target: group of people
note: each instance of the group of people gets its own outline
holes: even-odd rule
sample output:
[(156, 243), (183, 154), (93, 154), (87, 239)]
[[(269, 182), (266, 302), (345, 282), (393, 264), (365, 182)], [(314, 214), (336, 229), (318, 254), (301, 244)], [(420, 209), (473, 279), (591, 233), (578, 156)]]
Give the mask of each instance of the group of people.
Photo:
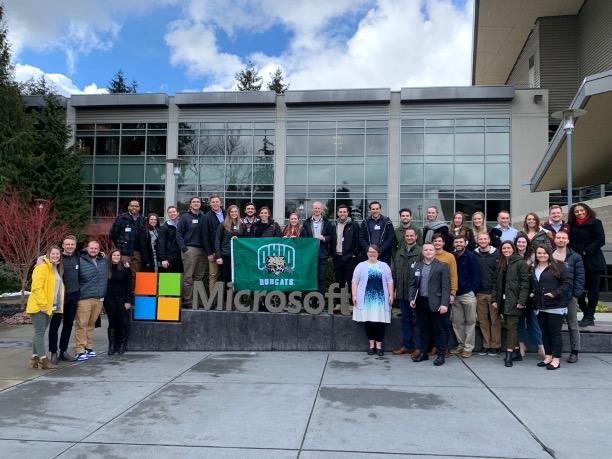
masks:
[[(315, 238), (319, 240), (317, 268), (318, 291), (324, 293), (328, 264), (331, 258), (336, 282), (351, 293), (353, 321), (365, 323), (369, 354), (384, 355), (382, 344), (394, 301), (400, 303), (402, 326), (402, 347), (392, 352), (397, 355), (409, 354), (416, 363), (435, 356), (434, 365), (442, 365), (449, 353), (468, 358), (474, 353), (476, 321), (484, 337), (480, 354), (499, 355), (501, 347), (501, 316), (507, 329), (505, 364), (509, 366), (523, 358), (528, 342), (538, 346), (544, 367), (558, 369), (561, 355), (561, 325), (565, 316), (570, 332), (572, 351), (568, 361), (576, 363), (580, 346), (578, 326), (593, 325), (600, 275), (606, 269), (601, 247), (606, 243), (602, 225), (588, 205), (581, 203), (572, 206), (566, 223), (559, 206), (552, 206), (544, 225), (535, 213), (526, 214), (522, 231), (512, 228), (509, 211), (500, 211), (496, 227), (488, 229), (483, 212), (474, 212), (469, 227), (464, 213), (456, 212), (449, 226), (440, 219), (436, 206), (427, 208), (425, 225), (414, 225), (410, 208), (399, 211), (400, 223), (395, 229), (389, 217), (382, 215), (380, 202), (369, 203), (369, 216), (359, 224), (350, 217), (348, 205), (338, 205), (335, 222), (324, 217), (322, 202), (312, 202), (311, 216), (301, 222), (297, 213), (291, 213), (284, 228), (274, 221), (269, 207), (247, 203), (242, 210), (234, 204), (222, 209), (220, 196), (212, 195), (208, 200), (211, 209), (204, 214), (200, 197), (191, 197), (188, 210), (180, 215), (176, 206), (169, 206), (164, 224), (157, 214), (141, 215), (139, 200), (130, 200), (127, 211), (116, 218), (109, 235), (115, 249), (102, 255), (98, 241), (90, 241), (82, 252), (76, 253), (76, 238), (67, 235), (60, 247), (52, 247), (35, 267), (27, 312), (31, 314), (35, 331), (31, 367), (51, 368), (60, 360), (85, 360), (94, 356), (92, 334), (102, 306), (109, 317), (109, 354), (124, 353), (129, 334), (134, 274), (139, 271), (183, 273), (182, 307), (192, 308), (193, 283), (203, 279), (207, 271), (210, 292), (218, 281), (231, 283), (231, 240), (243, 237)], [(75, 325), (75, 356), (67, 352), (73, 321)], [(44, 332), (49, 325), (49, 362), (44, 349)], [(459, 345), (446, 351), (453, 331)], [(577, 322), (577, 305), (585, 312), (581, 323)], [(58, 352), (58, 329), (63, 323)]]

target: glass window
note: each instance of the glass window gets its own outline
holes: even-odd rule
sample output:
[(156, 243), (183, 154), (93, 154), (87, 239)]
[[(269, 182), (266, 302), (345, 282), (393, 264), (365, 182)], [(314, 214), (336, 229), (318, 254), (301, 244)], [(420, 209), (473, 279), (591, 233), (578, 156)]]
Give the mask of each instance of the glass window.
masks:
[(286, 185), (307, 185), (307, 174), (305, 174), (305, 165), (286, 165)]
[(509, 164), (486, 164), (486, 185), (509, 185)]
[(253, 140), (252, 136), (236, 135), (228, 135), (226, 144), (228, 156), (252, 156), (252, 144)]
[(485, 157), (486, 163), (509, 163), (510, 160), (509, 155), (488, 155)]
[(314, 156), (315, 155), (330, 155), (335, 156), (336, 148), (336, 136), (324, 135), (311, 136), (308, 137), (309, 141), (309, 154)]
[(454, 157), (455, 156), (424, 156), (425, 163), (428, 163), (440, 164), (445, 163), (453, 163)]
[(456, 119), (455, 124), (457, 127), (462, 126), (484, 126), (484, 119), (480, 118), (472, 119), (464, 118), (466, 119)]
[(82, 178), (85, 183), (92, 183), (93, 173), (93, 164), (89, 163), (90, 164), (84, 163), (81, 169), (81, 174)]
[(287, 156), (292, 156), (296, 155), (298, 156), (307, 155), (308, 141), (308, 136), (287, 136)]
[(98, 197), (94, 196), (93, 201), (93, 217), (111, 217), (117, 215), (117, 197)]
[(145, 183), (164, 183), (165, 179), (166, 166), (165, 163), (147, 163), (146, 168), (146, 172)]
[(166, 136), (148, 136), (147, 141), (147, 154), (150, 155), (166, 156), (166, 149), (167, 141)]
[(252, 184), (252, 166), (245, 164), (232, 164), (227, 166), (226, 171), (226, 183), (231, 184)]
[(200, 139), (200, 156), (224, 156), (225, 152), (225, 140), (224, 136), (201, 136)]
[(274, 170), (272, 164), (255, 164), (253, 167), (253, 184), (273, 184), (274, 180)]
[(425, 183), (434, 184), (448, 184), (452, 183), (453, 179), (453, 164), (426, 164), (424, 167), (424, 175)]
[(509, 133), (492, 133), (488, 132), (486, 135), (486, 155), (508, 155), (510, 152)]
[(198, 154), (198, 145), (197, 138), (193, 136), (179, 136), (179, 156), (193, 156)]
[(487, 118), (486, 123), (487, 126), (509, 126), (510, 122), (509, 118)]
[(136, 156), (145, 154), (145, 136), (123, 136), (121, 144), (121, 155), (131, 155)]
[(502, 210), (510, 210), (510, 200), (498, 199), (500, 200), (488, 200), (486, 203), (486, 215), (488, 221), (496, 221), (498, 213)]
[(454, 120), (452, 119), (427, 119), (425, 125), (428, 127), (453, 127), (454, 125)]
[(455, 184), (462, 185), (482, 185), (484, 182), (484, 165), (480, 164), (455, 164)]
[(423, 184), (423, 164), (402, 164), (401, 169), (400, 184)]
[(103, 155), (119, 155), (119, 137), (104, 137), (98, 136), (96, 139), (96, 155), (102, 156)]
[(214, 185), (220, 185), (224, 184), (224, 178), (225, 166), (222, 164), (217, 164), (215, 165), (202, 165), (200, 168), (200, 182), (201, 186)]
[(371, 165), (367, 165), (365, 173), (365, 183), (374, 185), (381, 184), (387, 184), (388, 178), (388, 171), (387, 162), (385, 161), (384, 163)]
[(94, 137), (77, 137), (75, 142), (75, 146), (77, 153), (83, 156), (92, 156), (94, 153), (94, 147), (95, 143), (94, 141)]
[(254, 143), (255, 147), (254, 154), (256, 156), (260, 156), (268, 158), (273, 158), (275, 151), (275, 139), (274, 135), (263, 135), (265, 136), (256, 135), (254, 138)]
[(364, 144), (365, 140), (364, 135), (339, 135), (337, 138), (337, 148), (338, 156), (344, 155), (353, 156), (364, 156)]
[(455, 134), (455, 155), (480, 155), (484, 154), (484, 134), (472, 133), (468, 134)]
[(454, 149), (453, 145), (454, 141), (454, 136), (451, 134), (425, 134), (425, 155), (452, 155)]
[(364, 165), (337, 165), (336, 172), (336, 184), (362, 184), (364, 180)]
[(422, 155), (424, 151), (424, 139), (423, 134), (401, 134), (401, 155)]
[(388, 156), (388, 135), (376, 135), (368, 134), (366, 137), (366, 156), (381, 155)]
[(334, 165), (330, 164), (324, 165), (321, 164), (317, 165), (308, 165), (308, 180), (309, 184), (320, 185), (334, 185), (334, 175), (335, 169)]
[(455, 207), (456, 211), (461, 211), (466, 215), (466, 219), (471, 221), (471, 217), (475, 211), (479, 211), (484, 212), (485, 208), (485, 200), (477, 200), (473, 201), (467, 200), (461, 200), (457, 199), (455, 202)]
[(144, 177), (144, 164), (123, 164), (122, 162), (120, 169), (120, 183), (143, 183)]
[(117, 183), (118, 177), (118, 165), (114, 164), (96, 164), (95, 169), (95, 175), (94, 177), (95, 183)]
[(402, 119), (401, 122), (401, 126), (414, 127), (423, 127), (424, 125), (424, 120), (422, 119)]

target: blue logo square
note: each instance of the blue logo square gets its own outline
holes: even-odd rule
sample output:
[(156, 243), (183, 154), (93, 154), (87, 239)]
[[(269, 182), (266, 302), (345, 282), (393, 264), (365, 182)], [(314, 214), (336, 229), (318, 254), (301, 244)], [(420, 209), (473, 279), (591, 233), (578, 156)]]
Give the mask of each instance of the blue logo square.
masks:
[(141, 296), (136, 296), (135, 299), (134, 311), (133, 320), (156, 320), (157, 304), (157, 297)]

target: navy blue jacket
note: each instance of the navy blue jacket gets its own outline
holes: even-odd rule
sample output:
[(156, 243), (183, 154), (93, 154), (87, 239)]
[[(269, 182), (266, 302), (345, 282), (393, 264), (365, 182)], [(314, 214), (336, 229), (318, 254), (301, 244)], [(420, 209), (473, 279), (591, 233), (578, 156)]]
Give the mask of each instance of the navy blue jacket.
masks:
[(177, 226), (176, 235), (177, 244), (181, 252), (186, 252), (188, 246), (202, 248), (204, 247), (202, 239), (202, 227), (204, 214), (201, 212), (195, 214), (190, 211), (188, 211), (181, 216)]
[(584, 293), (585, 277), (585, 270), (582, 257), (571, 249), (567, 247), (566, 252), (566, 258), (564, 263), (573, 280), (573, 287), (570, 292), (570, 301), (572, 297), (578, 298)]
[(79, 270), (80, 300), (91, 299), (101, 299), (105, 297), (107, 292), (108, 276), (108, 260), (100, 256), (96, 257), (96, 264), (90, 256), (85, 253), (80, 255)]
[(458, 284), (457, 296), (471, 292), (475, 294), (479, 291), (480, 285), (480, 266), (474, 254), (470, 251), (466, 249), (461, 256), (455, 255), (457, 264)]
[[(360, 242), (360, 247), (363, 255), (367, 254), (367, 249), (369, 245), (376, 242), (372, 237), (373, 233), (376, 231), (380, 231), (380, 238), (378, 244), (380, 252), (379, 256), (379, 260), (383, 261), (390, 265), (392, 251), (396, 244), (395, 231), (392, 223), (389, 217), (381, 215), (379, 219), (375, 221), (371, 216), (362, 221), (359, 234)], [(380, 226), (380, 229), (376, 230), (376, 226)]]
[[(214, 211), (212, 209), (204, 215), (202, 223), (202, 239), (204, 248), (207, 255), (215, 255), (215, 241), (217, 233), (217, 229), (222, 223), (218, 219)], [(223, 208), (221, 210), (224, 220), (226, 216), (226, 212)], [(219, 254), (216, 255), (218, 258)]]

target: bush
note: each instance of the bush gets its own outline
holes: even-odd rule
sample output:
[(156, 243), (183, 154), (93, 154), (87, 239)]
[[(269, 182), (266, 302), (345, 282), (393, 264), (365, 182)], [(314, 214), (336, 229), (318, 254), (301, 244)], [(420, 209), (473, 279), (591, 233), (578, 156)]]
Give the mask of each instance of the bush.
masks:
[(0, 262), (0, 294), (10, 292), (16, 292), (20, 291), (20, 286), (19, 281), (16, 275), (8, 268), (4, 262)]

